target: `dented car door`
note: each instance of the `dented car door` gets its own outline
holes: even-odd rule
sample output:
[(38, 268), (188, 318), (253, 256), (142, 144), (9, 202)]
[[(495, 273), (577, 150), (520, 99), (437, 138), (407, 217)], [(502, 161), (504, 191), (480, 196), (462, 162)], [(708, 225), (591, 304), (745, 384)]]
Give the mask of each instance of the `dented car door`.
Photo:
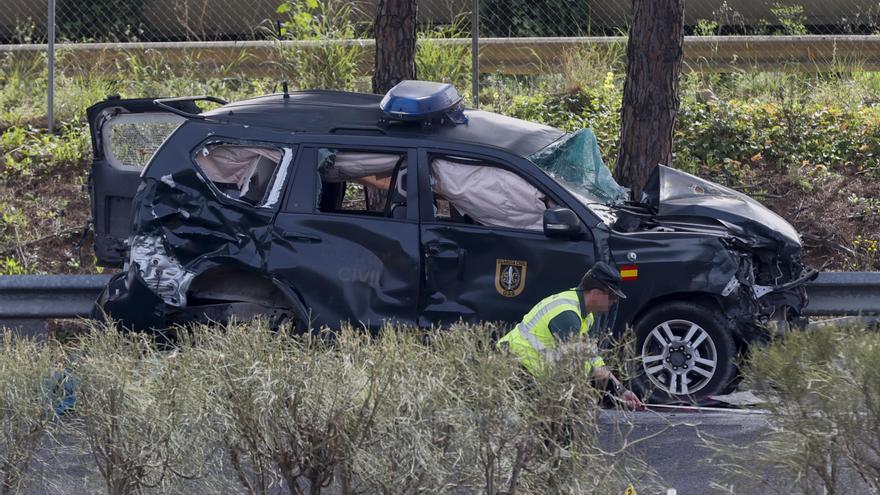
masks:
[[(422, 324), (447, 324), (462, 319), (466, 321), (497, 321), (516, 322), (537, 302), (546, 296), (577, 285), (582, 275), (595, 262), (595, 245), (587, 227), (578, 238), (549, 238), (543, 231), (543, 212), (549, 207), (566, 207), (560, 196), (552, 193), (544, 184), (529, 180), (498, 158), (450, 151), (422, 150), (420, 156), (420, 195), (430, 199), (422, 201), (422, 245), (425, 275), (425, 283), (421, 309)], [(451, 168), (444, 176), (441, 167)]]
[[(305, 146), (300, 155), (293, 187), (282, 210), (275, 219), (275, 237), (269, 259), (269, 272), (293, 287), (309, 312), (308, 316), (313, 326), (339, 327), (340, 320), (376, 329), (385, 320), (409, 324), (416, 322), (419, 275), (418, 219), (415, 209), (406, 210), (406, 201), (397, 201), (396, 207), (366, 208), (363, 184), (392, 184), (391, 175), (382, 173), (345, 181), (327, 170), (328, 156), (335, 155), (337, 164), (343, 162), (342, 155), (366, 160), (370, 156), (379, 157), (372, 162), (387, 161), (387, 169), (397, 174), (402, 182), (397, 191), (415, 191), (415, 174), (400, 173), (407, 163), (415, 163), (415, 151), (403, 148), (380, 148), (355, 144), (339, 145), (334, 143)], [(370, 166), (356, 166), (357, 170), (368, 170)], [(371, 170), (360, 174), (374, 174)]]

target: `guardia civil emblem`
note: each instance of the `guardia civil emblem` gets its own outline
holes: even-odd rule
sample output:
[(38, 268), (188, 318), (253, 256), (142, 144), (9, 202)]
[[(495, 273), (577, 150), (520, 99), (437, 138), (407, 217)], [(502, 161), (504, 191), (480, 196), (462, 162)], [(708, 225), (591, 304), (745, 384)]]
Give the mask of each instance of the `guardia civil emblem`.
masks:
[(514, 297), (519, 295), (523, 290), (525, 285), (527, 265), (526, 261), (511, 260), (503, 259), (496, 259), (496, 265), (495, 286), (498, 293), (505, 297)]

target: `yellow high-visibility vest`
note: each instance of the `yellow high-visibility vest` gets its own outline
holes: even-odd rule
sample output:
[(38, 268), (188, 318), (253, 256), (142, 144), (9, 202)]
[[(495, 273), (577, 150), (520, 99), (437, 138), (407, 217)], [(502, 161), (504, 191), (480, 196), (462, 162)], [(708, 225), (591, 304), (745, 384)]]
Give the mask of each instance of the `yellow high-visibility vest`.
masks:
[[(499, 340), (496, 345), (499, 349), (507, 346), (509, 351), (517, 357), (526, 370), (534, 376), (542, 375), (545, 365), (556, 361), (566, 353), (579, 349), (577, 342), (558, 344), (550, 330), (549, 325), (552, 319), (565, 311), (574, 311), (581, 319), (580, 336), (586, 336), (594, 321), (593, 313), (581, 314), (579, 295), (575, 289), (569, 290), (547, 297), (534, 306), (512, 330)], [(584, 364), (585, 370), (588, 374), (594, 366), (605, 366), (601, 357), (596, 357)]]

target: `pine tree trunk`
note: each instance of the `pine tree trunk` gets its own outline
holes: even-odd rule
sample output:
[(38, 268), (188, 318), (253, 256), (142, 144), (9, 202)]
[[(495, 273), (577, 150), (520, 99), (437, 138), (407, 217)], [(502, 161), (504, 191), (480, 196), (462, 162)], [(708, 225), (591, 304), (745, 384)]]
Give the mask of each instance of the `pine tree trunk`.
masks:
[(657, 164), (671, 164), (674, 122), (679, 107), (678, 82), (682, 59), (684, 0), (633, 0), (633, 16), (627, 48), (627, 66), (621, 114), (620, 146), (614, 175), (618, 182), (632, 189), (634, 199), (639, 199), (646, 180)]
[(378, 0), (375, 28), (375, 64), (372, 82), (373, 92), (377, 94), (383, 94), (400, 81), (416, 78), (415, 54), (416, 50), (416, 22), (417, 0)]
[[(416, 67), (415, 63), (416, 41), (417, 0), (379, 0), (374, 26), (375, 32), (375, 62), (372, 80), (372, 89), (374, 94), (384, 94), (400, 81), (416, 79)], [(380, 212), (387, 200), (388, 191), (367, 186), (368, 204)]]

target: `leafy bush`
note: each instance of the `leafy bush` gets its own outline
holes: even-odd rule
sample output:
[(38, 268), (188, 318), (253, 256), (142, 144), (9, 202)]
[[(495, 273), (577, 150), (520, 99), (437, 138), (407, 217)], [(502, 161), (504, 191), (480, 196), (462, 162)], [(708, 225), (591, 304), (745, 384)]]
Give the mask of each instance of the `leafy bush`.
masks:
[(729, 100), (693, 104), (680, 110), (676, 128), (675, 157), (686, 162), (692, 160), (707, 165), (720, 164), (726, 158), (738, 161), (747, 161), (756, 156), (783, 171), (791, 167), (799, 167), (805, 164), (822, 165), (830, 169), (853, 168), (857, 173), (880, 176), (880, 161), (878, 157), (880, 138), (876, 117), (869, 111), (856, 111), (842, 110), (831, 107), (816, 107), (797, 104), (783, 104)]
[[(836, 328), (827, 326), (819, 330), (791, 334), (765, 348), (754, 348), (744, 373), (747, 386), (757, 394), (765, 398), (771, 429), (756, 445), (740, 448), (728, 445), (715, 445), (729, 473), (738, 481), (755, 483), (764, 494), (777, 490), (781, 493), (880, 493), (880, 431), (877, 427), (880, 417), (880, 333), (854, 328)], [(756, 471), (755, 466), (765, 467)]]
[(327, 40), (352, 39), (356, 37), (356, 27), (353, 19), (355, 12), (353, 4), (336, 0), (305, 0), (304, 2), (289, 0), (279, 5), (277, 12), (288, 17), (277, 30), (272, 32), (272, 37), (278, 41), (292, 40), (314, 42), (308, 46), (290, 48), (278, 43), (282, 61), (280, 65), (283, 72), (290, 80), (296, 82), (301, 89), (353, 89), (358, 70), (361, 49), (357, 46), (331, 43)]
[(469, 44), (453, 45), (436, 40), (468, 38), (467, 26), (468, 18), (460, 15), (449, 26), (431, 27), (420, 31), (417, 36), (416, 65), (416, 76), (421, 80), (444, 82), (451, 83), (460, 90), (470, 87), (471, 52)]
[[(686, 100), (679, 112), (676, 124), (674, 150), (676, 166), (693, 171), (738, 163), (761, 162), (784, 174), (792, 168), (808, 167), (813, 175), (822, 170), (880, 178), (880, 114), (874, 109), (863, 108), (854, 110), (787, 100), (780, 102), (769, 101), (721, 100), (716, 98), (706, 101)], [(611, 71), (601, 87), (581, 88), (555, 95), (514, 96), (507, 102), (494, 104), (508, 114), (520, 118), (548, 124), (568, 130), (590, 127), (596, 132), (606, 163), (613, 164), (619, 132), (620, 94), (613, 75)]]

